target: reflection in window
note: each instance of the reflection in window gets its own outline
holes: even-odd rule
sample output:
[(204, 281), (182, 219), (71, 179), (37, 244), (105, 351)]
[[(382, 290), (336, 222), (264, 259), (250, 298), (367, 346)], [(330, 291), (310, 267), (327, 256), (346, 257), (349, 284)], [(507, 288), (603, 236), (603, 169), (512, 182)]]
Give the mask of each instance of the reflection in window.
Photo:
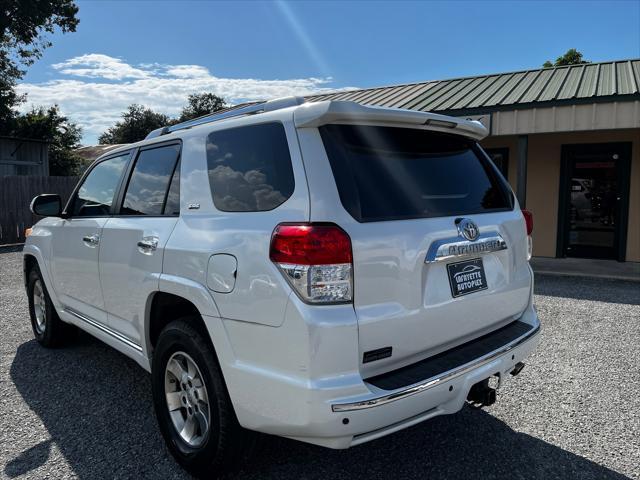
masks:
[(82, 184), (74, 201), (72, 212), (72, 216), (98, 216), (109, 215), (114, 195), (124, 168), (128, 159), (129, 153), (103, 161), (96, 165), (90, 172)]
[(508, 177), (509, 149), (508, 148), (488, 148), (484, 150), (502, 174), (505, 179), (509, 178)]
[(361, 222), (435, 217), (477, 213), (493, 210), (510, 208), (509, 197), (483, 155), (479, 156), (472, 142), (460, 136), (418, 129), (370, 126), (324, 125), (319, 130), (327, 152), (343, 206), (357, 220)]
[(174, 172), (171, 182), (164, 211), (164, 215), (179, 215), (180, 211), (180, 160), (179, 160)]
[(138, 157), (129, 182), (122, 209), (121, 214), (126, 215), (161, 215), (170, 181), (172, 177), (179, 153), (179, 145), (170, 145), (141, 151)]
[(207, 138), (208, 173), (215, 207), (224, 211), (267, 211), (279, 206), (293, 193), (294, 182), (290, 156), (284, 128), (280, 123), (269, 123), (213, 132)]

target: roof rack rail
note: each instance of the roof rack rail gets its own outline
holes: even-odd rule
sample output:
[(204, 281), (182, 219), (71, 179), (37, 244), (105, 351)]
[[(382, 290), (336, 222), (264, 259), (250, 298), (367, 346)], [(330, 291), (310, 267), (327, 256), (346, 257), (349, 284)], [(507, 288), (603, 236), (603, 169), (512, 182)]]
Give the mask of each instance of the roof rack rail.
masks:
[(305, 102), (303, 97), (290, 96), (271, 100), (238, 105), (221, 112), (216, 112), (184, 122), (169, 126), (165, 126), (151, 131), (145, 138), (145, 140), (168, 134), (176, 131), (190, 128), (200, 125), (238, 116), (262, 113), (281, 109), (299, 105)]

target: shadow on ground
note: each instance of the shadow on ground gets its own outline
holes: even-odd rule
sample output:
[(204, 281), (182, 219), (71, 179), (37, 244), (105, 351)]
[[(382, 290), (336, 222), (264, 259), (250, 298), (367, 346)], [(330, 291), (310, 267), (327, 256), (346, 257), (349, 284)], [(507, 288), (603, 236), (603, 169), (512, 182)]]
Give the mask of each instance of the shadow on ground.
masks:
[[(20, 345), (10, 370), (11, 378), (24, 400), (41, 419), (51, 436), (51, 440), (37, 445), (9, 461), (3, 473), (11, 478), (30, 473), (47, 461), (52, 443), (56, 445), (79, 478), (187, 478), (169, 456), (158, 432), (152, 410), (149, 376), (133, 362), (85, 334), (81, 334), (72, 346), (57, 350), (44, 350), (33, 340)], [(309, 479), (352, 478), (454, 478), (495, 479), (536, 478), (625, 479), (626, 477), (588, 460), (526, 434), (519, 433), (486, 412), (466, 408), (457, 415), (441, 417), (371, 443), (345, 451), (333, 451), (284, 439), (265, 436), (251, 462), (232, 478), (304, 478)]]

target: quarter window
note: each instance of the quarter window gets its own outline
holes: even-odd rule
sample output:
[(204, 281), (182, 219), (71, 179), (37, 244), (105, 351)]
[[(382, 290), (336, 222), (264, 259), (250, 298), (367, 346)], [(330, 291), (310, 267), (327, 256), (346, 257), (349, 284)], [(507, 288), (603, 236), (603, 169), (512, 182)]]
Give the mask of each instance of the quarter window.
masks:
[(208, 136), (206, 146), (208, 166), (208, 173), (214, 204), (219, 210), (233, 212), (266, 211), (271, 210), (282, 204), (292, 195), (294, 188), (294, 181), (290, 155), (284, 128), (281, 123), (267, 123), (213, 132)]
[(129, 156), (129, 152), (127, 154), (111, 158), (98, 163), (90, 172), (81, 185), (76, 196), (73, 203), (72, 216), (102, 216), (109, 215), (114, 196)]
[(120, 215), (162, 215), (169, 187), (178, 159), (180, 148), (177, 144), (143, 150), (139, 153), (129, 181)]

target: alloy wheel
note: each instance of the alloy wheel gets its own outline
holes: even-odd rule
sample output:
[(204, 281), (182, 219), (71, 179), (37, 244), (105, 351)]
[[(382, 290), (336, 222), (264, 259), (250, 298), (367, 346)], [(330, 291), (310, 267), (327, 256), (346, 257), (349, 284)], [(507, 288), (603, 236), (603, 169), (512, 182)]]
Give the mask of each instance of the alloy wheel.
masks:
[(194, 360), (186, 353), (178, 351), (171, 356), (165, 367), (165, 391), (166, 403), (174, 428), (184, 442), (193, 448), (200, 447), (207, 439), (210, 428), (210, 411), (208, 395), (202, 374)]
[(46, 328), (46, 299), (44, 289), (41, 280), (39, 279), (34, 282), (32, 297), (33, 295), (33, 305), (36, 322), (35, 323), (35, 327), (38, 334), (42, 335)]

